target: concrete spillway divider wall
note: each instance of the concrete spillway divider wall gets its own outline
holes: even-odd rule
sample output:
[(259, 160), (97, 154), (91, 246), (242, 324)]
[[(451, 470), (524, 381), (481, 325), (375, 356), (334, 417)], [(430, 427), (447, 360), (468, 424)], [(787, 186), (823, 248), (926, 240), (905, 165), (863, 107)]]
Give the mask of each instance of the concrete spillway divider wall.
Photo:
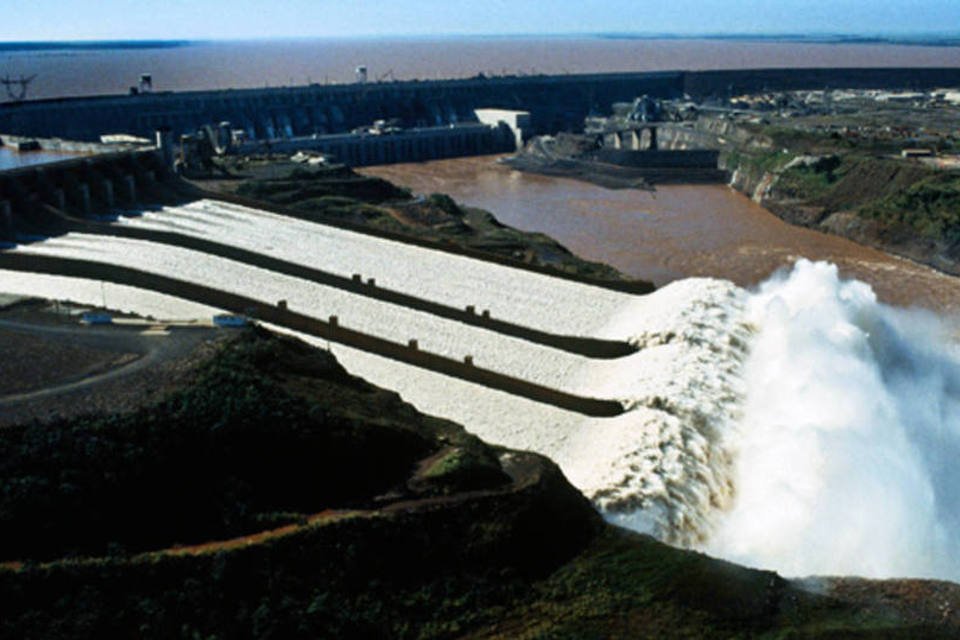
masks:
[(338, 323), (327, 322), (243, 296), (157, 274), (91, 261), (6, 251), (0, 251), (0, 269), (59, 275), (98, 280), (150, 290), (232, 312), (251, 316), (256, 319), (435, 372), (560, 408), (596, 417), (614, 417), (626, 411), (620, 402), (574, 395), (446, 357), (349, 329)]
[(89, 186), (86, 182), (79, 182), (76, 186), (75, 199), (78, 204), (77, 205), (83, 215), (86, 216), (90, 215), (92, 211), (91, 200), (91, 194)]

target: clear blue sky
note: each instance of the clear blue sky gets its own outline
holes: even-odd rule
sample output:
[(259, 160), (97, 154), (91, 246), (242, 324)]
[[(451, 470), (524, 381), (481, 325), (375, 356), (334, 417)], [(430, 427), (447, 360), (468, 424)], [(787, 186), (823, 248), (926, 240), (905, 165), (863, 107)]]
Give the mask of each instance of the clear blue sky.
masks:
[(850, 33), (854, 34), (960, 32), (960, 0), (268, 0), (0, 0), (0, 40), (181, 39), (403, 35), (489, 34), (602, 32), (709, 33)]

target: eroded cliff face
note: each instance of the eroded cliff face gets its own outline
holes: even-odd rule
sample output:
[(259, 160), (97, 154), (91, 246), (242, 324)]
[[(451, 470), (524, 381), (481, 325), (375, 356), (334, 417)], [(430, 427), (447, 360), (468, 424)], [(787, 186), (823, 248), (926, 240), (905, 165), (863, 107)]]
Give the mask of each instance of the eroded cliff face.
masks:
[(785, 221), (840, 236), (960, 276), (960, 239), (951, 216), (953, 202), (959, 197), (950, 173), (898, 159), (863, 155), (826, 148), (813, 153), (782, 147), (757, 130), (720, 118), (702, 118), (686, 126), (666, 128), (660, 139), (665, 148), (711, 147), (721, 149), (720, 166), (731, 175), (730, 185)]

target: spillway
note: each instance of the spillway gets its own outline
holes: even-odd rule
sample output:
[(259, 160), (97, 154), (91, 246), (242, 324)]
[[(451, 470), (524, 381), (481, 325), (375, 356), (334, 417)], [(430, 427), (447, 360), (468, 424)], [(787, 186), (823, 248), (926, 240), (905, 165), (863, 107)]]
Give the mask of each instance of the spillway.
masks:
[[(476, 306), (477, 312), (488, 309), (494, 317), (531, 327), (561, 334), (624, 338), (597, 333), (614, 313), (636, 296), (520, 270), (505, 270), (501, 265), (438, 251), (425, 251), (419, 247), (219, 201), (202, 200), (185, 206), (168, 207), (133, 217), (121, 217), (118, 223), (126, 226), (176, 232), (233, 245), (348, 277), (354, 274), (376, 278), (377, 285), (429, 300), (440, 301), (455, 307)], [(591, 302), (590, 306), (579, 304), (585, 295)], [(509, 283), (505, 283), (504, 273), (510, 273)]]
[[(286, 299), (290, 309), (320, 318), (337, 315), (342, 324), (402, 343), (417, 337), (421, 348), (457, 358), (470, 353), (478, 366), (575, 394), (619, 400), (631, 410), (619, 419), (591, 418), (335, 344), (331, 348), (351, 371), (387, 388), (395, 389), (424, 411), (461, 421), (485, 439), (512, 447), (537, 449), (561, 461), (573, 481), (605, 508), (620, 512), (641, 508), (653, 514), (643, 527), (667, 539), (688, 543), (701, 537), (704, 526), (697, 518), (729, 491), (711, 468), (722, 469), (708, 443), (722, 428), (724, 406), (734, 406), (739, 393), (707, 365), (720, 353), (733, 370), (742, 356), (744, 336), (734, 341), (723, 336), (719, 347), (700, 338), (711, 325), (716, 332), (738, 311), (737, 294), (729, 283), (708, 280), (688, 281), (646, 299), (547, 276), (220, 203), (202, 202), (122, 220), (124, 225), (169, 229), (276, 255), (290, 261), (347, 274), (362, 270), (385, 285), (429, 299), (488, 308), (511, 321), (576, 335), (630, 340), (642, 348), (635, 354), (612, 360), (592, 359), (221, 258), (158, 243), (75, 233), (18, 248), (21, 253), (77, 258), (161, 273), (257, 298), (270, 304)], [(72, 288), (71, 296), (86, 294), (84, 302), (101, 303), (102, 291), (90, 286)], [(690, 491), (694, 479), (714, 475), (706, 489)], [(590, 464), (574, 463), (592, 441)]]
[[(840, 281), (833, 266), (802, 261), (753, 293), (712, 278), (681, 280), (646, 296), (631, 296), (480, 261), (218, 203), (202, 202), (122, 220), (122, 225), (171, 229), (349, 275), (361, 271), (392, 287), (431, 300), (492, 307), (501, 316), (550, 331), (631, 341), (639, 350), (632, 355), (606, 360), (589, 358), (237, 262), (155, 242), (74, 233), (17, 249), (28, 254), (78, 257), (169, 274), (265, 300), (287, 299), (291, 308), (319, 318), (337, 314), (345, 324), (400, 342), (416, 336), (424, 347), (458, 358), (468, 352), (493, 370), (574, 393), (619, 400), (629, 410), (614, 418), (593, 418), (342, 345), (329, 345), (348, 371), (396, 391), (422, 411), (456, 420), (490, 442), (542, 452), (556, 460), (569, 478), (613, 520), (671, 542), (703, 549), (719, 556), (796, 575), (817, 573), (960, 578), (960, 481), (954, 467), (960, 452), (960, 354), (954, 345), (955, 329), (937, 317), (883, 307), (863, 283)], [(140, 290), (68, 278), (0, 271), (0, 289), (102, 304), (162, 317), (209, 315), (211, 308)], [(301, 336), (325, 348), (323, 339)]]

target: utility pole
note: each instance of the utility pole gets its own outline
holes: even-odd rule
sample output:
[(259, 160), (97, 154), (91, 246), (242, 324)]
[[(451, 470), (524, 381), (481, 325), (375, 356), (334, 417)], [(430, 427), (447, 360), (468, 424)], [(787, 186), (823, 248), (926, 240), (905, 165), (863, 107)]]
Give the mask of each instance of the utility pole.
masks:
[(0, 79), (0, 84), (4, 85), (9, 101), (18, 102), (25, 100), (29, 84), (37, 77), (36, 74), (28, 77), (22, 75), (17, 79), (6, 76)]

